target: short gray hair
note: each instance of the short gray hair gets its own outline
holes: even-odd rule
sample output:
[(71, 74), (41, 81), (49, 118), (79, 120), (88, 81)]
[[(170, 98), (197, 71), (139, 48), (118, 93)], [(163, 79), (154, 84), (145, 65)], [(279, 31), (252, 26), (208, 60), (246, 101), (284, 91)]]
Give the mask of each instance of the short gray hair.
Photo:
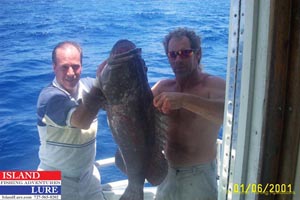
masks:
[(80, 61), (82, 65), (82, 59), (83, 55), (81, 46), (77, 43), (72, 41), (64, 41), (59, 43), (55, 46), (55, 47), (52, 52), (52, 63), (55, 64), (56, 64), (56, 53), (57, 49), (66, 47), (67, 46), (72, 46), (76, 48), (80, 54)]

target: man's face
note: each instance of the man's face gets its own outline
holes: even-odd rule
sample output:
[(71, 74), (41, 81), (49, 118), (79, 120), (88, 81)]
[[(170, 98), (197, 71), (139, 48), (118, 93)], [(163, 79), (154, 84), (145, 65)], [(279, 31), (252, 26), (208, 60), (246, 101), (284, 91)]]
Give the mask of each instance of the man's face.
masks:
[(188, 38), (184, 36), (185, 37), (178, 38), (174, 37), (170, 39), (168, 46), (168, 57), (169, 61), (174, 73), (175, 73), (176, 77), (185, 77), (191, 74), (191, 72), (195, 70), (198, 67), (199, 63), (200, 55), (199, 50), (197, 51), (192, 51), (190, 42)]
[(58, 83), (67, 91), (71, 94), (75, 92), (76, 92), (77, 86), (78, 81), (79, 81), (82, 69), (80, 53), (76, 48), (70, 45), (68, 45), (57, 49), (56, 52), (56, 63), (54, 63), (53, 67)]

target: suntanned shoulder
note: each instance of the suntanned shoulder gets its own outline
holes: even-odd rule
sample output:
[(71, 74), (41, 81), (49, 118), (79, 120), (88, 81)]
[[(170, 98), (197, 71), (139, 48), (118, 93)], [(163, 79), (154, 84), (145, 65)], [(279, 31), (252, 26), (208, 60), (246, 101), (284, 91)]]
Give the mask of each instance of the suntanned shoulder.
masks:
[(209, 90), (209, 97), (212, 98), (225, 98), (225, 94), (226, 84), (225, 80), (217, 76), (210, 76), (206, 78), (205, 83), (206, 86)]
[(206, 80), (205, 81), (207, 85), (211, 87), (215, 87), (219, 88), (220, 87), (225, 88), (225, 80), (218, 76), (210, 75), (206, 78)]

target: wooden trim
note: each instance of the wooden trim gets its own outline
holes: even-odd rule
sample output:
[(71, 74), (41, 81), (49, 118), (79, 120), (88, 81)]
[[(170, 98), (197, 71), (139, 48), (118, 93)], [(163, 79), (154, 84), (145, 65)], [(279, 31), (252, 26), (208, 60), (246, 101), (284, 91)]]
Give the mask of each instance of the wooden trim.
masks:
[[(300, 102), (299, 104), (300, 96), (300, 31), (300, 0), (293, 0), (292, 4), (291, 21), (291, 26), (289, 52), (289, 58), (287, 86), (286, 101), (286, 107), (284, 117), (284, 125), (280, 160), (278, 180), (278, 183), (290, 184), (294, 184), (296, 171), (299, 144), (300, 140)], [(281, 195), (276, 199), (286, 199), (285, 196)]]
[[(273, 34), (270, 70), (269, 74), (270, 76), (266, 102), (266, 109), (264, 135), (264, 142), (262, 155), (260, 183), (264, 184), (275, 184), (277, 183), (294, 184), (295, 177), (300, 136), (299, 114), (300, 110), (299, 105), (300, 94), (299, 85), (300, 64), (299, 37), (299, 14), (300, 16), (299, 0), (274, 0), (271, 15), (273, 19)], [(292, 195), (260, 195), (257, 199), (292, 199)]]

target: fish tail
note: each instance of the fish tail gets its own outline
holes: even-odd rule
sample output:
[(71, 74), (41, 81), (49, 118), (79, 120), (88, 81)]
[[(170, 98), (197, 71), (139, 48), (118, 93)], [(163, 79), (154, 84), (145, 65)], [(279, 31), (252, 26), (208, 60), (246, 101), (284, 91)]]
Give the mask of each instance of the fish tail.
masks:
[(131, 184), (129, 183), (125, 191), (121, 197), (120, 196), (120, 200), (143, 200), (144, 198), (143, 189), (144, 185), (139, 185)]

